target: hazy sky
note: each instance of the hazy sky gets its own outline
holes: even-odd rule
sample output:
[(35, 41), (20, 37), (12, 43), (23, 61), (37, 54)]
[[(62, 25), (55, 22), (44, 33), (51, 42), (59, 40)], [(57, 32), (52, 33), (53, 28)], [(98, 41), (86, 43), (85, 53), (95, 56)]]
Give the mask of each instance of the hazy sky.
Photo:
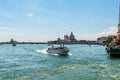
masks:
[(59, 37), (63, 38), (63, 35), (66, 34), (70, 34), (71, 30), (73, 32), (78, 40), (81, 39), (85, 39), (94, 40), (98, 37), (115, 33), (117, 28), (118, 20), (118, 12), (120, 0), (0, 0), (0, 41), (8, 41), (12, 38), (19, 41), (43, 41), (54, 40), (58, 38)]

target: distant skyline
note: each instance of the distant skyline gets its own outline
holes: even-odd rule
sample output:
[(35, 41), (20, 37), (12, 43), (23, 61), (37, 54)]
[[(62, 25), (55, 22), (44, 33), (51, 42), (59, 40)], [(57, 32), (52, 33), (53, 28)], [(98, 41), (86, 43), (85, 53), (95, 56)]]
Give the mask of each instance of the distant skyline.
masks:
[(97, 37), (111, 35), (111, 34), (115, 34), (117, 30), (118, 21), (118, 17), (120, 0), (0, 0), (0, 42), (3, 41), (8, 41), (12, 38), (18, 41), (42, 41), (42, 42), (50, 40), (56, 40), (58, 37), (63, 38), (63, 36), (67, 34), (69, 35), (71, 32), (72, 31), (75, 35), (75, 37), (79, 40), (84, 40), (82, 39), (89, 40), (96, 40)]

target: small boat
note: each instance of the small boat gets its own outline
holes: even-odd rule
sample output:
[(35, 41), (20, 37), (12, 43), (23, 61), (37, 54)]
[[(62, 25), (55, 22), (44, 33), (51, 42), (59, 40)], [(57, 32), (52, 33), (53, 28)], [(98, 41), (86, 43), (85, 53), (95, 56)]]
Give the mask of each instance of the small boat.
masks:
[(57, 54), (61, 56), (67, 56), (69, 51), (69, 50), (66, 46), (65, 48), (63, 44), (63, 47), (61, 44), (60, 47), (54, 47), (52, 44), (52, 47), (47, 49), (47, 52), (51, 54)]
[(13, 44), (12, 42), (12, 46), (16, 46), (16, 45), (15, 41)]

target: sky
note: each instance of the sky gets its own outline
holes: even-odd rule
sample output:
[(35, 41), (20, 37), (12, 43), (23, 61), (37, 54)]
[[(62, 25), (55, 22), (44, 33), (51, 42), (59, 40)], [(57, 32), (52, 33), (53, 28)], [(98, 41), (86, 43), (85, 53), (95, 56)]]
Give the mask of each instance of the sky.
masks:
[(96, 40), (98, 37), (112, 35), (112, 34), (116, 34), (117, 29), (118, 21), (119, 8), (120, 0), (0, 0), (0, 42), (3, 41), (8, 41), (12, 38), (18, 41), (30, 41), (45, 42), (51, 40), (56, 40), (58, 37), (63, 38), (63, 36), (67, 34), (70, 35), (71, 31), (73, 32), (77, 40)]

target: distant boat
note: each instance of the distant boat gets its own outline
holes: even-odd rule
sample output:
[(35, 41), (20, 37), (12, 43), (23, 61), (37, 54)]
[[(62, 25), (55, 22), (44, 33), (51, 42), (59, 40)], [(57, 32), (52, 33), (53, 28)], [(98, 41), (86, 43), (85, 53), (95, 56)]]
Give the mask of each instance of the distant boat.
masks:
[(12, 42), (12, 46), (16, 46), (16, 45), (15, 41), (13, 44)]
[(52, 44), (52, 47), (47, 49), (47, 52), (51, 54), (57, 54), (61, 56), (67, 56), (69, 51), (69, 50), (66, 46), (65, 48), (63, 44), (63, 47), (61, 44), (60, 47), (54, 47)]

